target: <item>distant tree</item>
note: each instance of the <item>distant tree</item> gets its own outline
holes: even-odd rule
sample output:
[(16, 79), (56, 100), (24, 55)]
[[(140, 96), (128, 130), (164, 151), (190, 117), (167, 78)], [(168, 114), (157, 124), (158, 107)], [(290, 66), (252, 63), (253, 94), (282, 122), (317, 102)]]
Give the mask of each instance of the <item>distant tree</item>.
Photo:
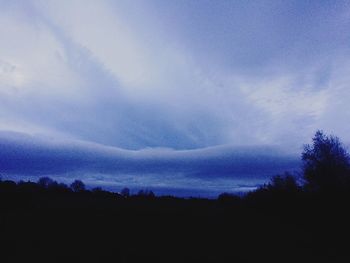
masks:
[(236, 202), (240, 201), (241, 199), (238, 195), (230, 193), (228, 193), (224, 192), (219, 195), (217, 199), (219, 200), (217, 201), (225, 202), (229, 203)]
[(36, 183), (28, 181), (27, 182), (20, 180), (17, 184), (17, 189), (19, 192), (26, 193), (32, 193), (39, 192), (41, 189), (42, 191), (41, 186), (40, 186)]
[(38, 182), (37, 182), (39, 186), (43, 187), (44, 188), (49, 188), (55, 181), (48, 177), (43, 177), (39, 178)]
[(333, 190), (345, 188), (348, 188), (350, 184), (350, 159), (348, 153), (340, 141), (338, 137), (325, 135), (322, 131), (317, 131), (313, 139), (313, 143), (310, 145), (305, 145), (302, 155), (303, 167), (302, 165), (303, 173), (303, 177), (305, 181), (305, 188), (312, 191), (325, 190)]
[(153, 198), (155, 197), (155, 195), (153, 191), (151, 189), (149, 192), (148, 190), (147, 196)]
[(103, 189), (100, 187), (94, 187), (92, 190), (93, 193), (98, 193), (103, 192)]
[(49, 187), (49, 190), (57, 192), (69, 192), (70, 190), (66, 184), (62, 183), (58, 183), (54, 181)]
[(59, 182), (58, 187), (61, 191), (64, 191), (69, 192), (70, 191), (69, 187), (65, 184), (64, 183), (60, 183)]
[(155, 197), (155, 195), (153, 191), (149, 190), (139, 190), (138, 194), (136, 195), (143, 197), (151, 197), (151, 198)]
[(2, 181), (0, 185), (0, 193), (3, 192), (11, 193), (15, 192), (17, 185), (14, 181), (6, 180), (4, 181)]
[(267, 190), (277, 191), (280, 192), (291, 193), (299, 191), (300, 189), (295, 177), (291, 174), (287, 172), (286, 171), (283, 175), (279, 175), (273, 176), (270, 183), (266, 186)]
[(75, 180), (70, 186), (73, 191), (76, 192), (81, 192), (85, 190), (85, 184), (80, 180)]
[(120, 191), (122, 192), (120, 192), (123, 197), (129, 197), (130, 195), (130, 189), (128, 188), (124, 188)]

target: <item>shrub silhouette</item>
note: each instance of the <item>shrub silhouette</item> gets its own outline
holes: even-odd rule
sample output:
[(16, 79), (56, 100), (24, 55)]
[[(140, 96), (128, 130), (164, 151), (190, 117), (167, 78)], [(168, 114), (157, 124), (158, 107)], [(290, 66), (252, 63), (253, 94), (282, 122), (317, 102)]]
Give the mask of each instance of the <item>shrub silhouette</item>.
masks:
[(312, 145), (305, 145), (302, 155), (302, 160), (303, 164), (302, 169), (305, 182), (305, 189), (312, 191), (321, 191), (326, 190), (330, 191), (344, 189), (348, 189), (350, 182), (350, 162), (349, 155), (337, 136), (326, 136), (322, 131), (317, 131), (313, 139)]

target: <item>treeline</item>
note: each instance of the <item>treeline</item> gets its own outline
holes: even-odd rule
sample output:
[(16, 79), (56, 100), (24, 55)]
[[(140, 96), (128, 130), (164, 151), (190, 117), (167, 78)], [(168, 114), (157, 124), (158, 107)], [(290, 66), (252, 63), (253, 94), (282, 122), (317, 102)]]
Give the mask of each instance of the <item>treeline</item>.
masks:
[(10, 180), (2, 180), (0, 177), (0, 194), (21, 194), (19, 193), (28, 194), (47, 194), (51, 193), (54, 194), (58, 194), (91, 195), (119, 198), (138, 197), (153, 198), (156, 196), (152, 190), (144, 189), (139, 190), (135, 195), (131, 195), (129, 188), (124, 188), (119, 192), (111, 192), (104, 189), (100, 187), (96, 187), (89, 190), (86, 187), (83, 181), (79, 180), (75, 180), (69, 185), (62, 183), (56, 181), (49, 177), (40, 177), (37, 182), (19, 180), (21, 181), (17, 182)]
[(301, 174), (293, 175), (287, 172), (285, 174), (272, 177), (270, 183), (266, 184), (248, 195), (253, 196), (260, 196), (272, 194), (290, 195), (294, 195), (302, 193), (309, 195), (315, 195), (317, 196), (324, 195), (330, 198), (340, 195), (344, 197), (350, 193), (350, 156), (345, 147), (337, 136), (327, 135), (318, 130), (312, 140), (314, 143), (305, 145), (301, 157), (302, 163)]
[(40, 178), (37, 182), (15, 182), (3, 179), (0, 184), (0, 262), (121, 262), (125, 263), (142, 262), (216, 262), (350, 262), (349, 246), (350, 226), (350, 157), (344, 146), (337, 137), (326, 135), (319, 130), (314, 136), (312, 144), (305, 145), (302, 155), (302, 167), (300, 175), (287, 173), (272, 177), (270, 182), (243, 196), (226, 193), (221, 194), (216, 200), (200, 198), (190, 198), (186, 199), (167, 196), (155, 196), (152, 191), (142, 190), (133, 195), (126, 187), (118, 193), (109, 192), (99, 188), (87, 189), (82, 181), (76, 180), (70, 185), (59, 183), (47, 177)]
[[(329, 134), (329, 136), (318, 130), (313, 138), (313, 143), (304, 146), (304, 150), (301, 156), (302, 161), (301, 174), (293, 174), (286, 172), (281, 175), (276, 175), (271, 178), (270, 182), (260, 187), (256, 190), (250, 192), (246, 195), (240, 196), (230, 193), (223, 193), (218, 196), (218, 200), (231, 200), (259, 198), (263, 198), (270, 195), (278, 195), (291, 196), (303, 193), (321, 195), (319, 194), (336, 195), (350, 193), (350, 156), (338, 137)], [(76, 180), (69, 185), (57, 182), (49, 177), (41, 177), (37, 182), (23, 181), (16, 182), (9, 180), (1, 180), (0, 176), (0, 193), (20, 192), (27, 193), (46, 193), (51, 192), (57, 194), (72, 193), (88, 195), (89, 194), (119, 198), (137, 197), (154, 198), (156, 197), (153, 191), (145, 189), (140, 190), (132, 196), (129, 188), (123, 188), (119, 193), (107, 191), (100, 187), (96, 187), (88, 190), (82, 180)]]

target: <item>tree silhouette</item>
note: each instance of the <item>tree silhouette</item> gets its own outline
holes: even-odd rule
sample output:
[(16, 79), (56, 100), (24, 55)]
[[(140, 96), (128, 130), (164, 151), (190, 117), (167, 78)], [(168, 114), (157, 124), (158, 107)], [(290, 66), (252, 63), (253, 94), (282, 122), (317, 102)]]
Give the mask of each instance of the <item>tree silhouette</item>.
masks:
[(73, 191), (76, 192), (81, 192), (85, 190), (85, 184), (80, 180), (75, 180), (70, 186)]
[(143, 189), (139, 190), (137, 196), (142, 197), (152, 198), (156, 196), (155, 195), (153, 191), (151, 190), (141, 190)]
[(54, 182), (55, 181), (48, 177), (41, 177), (40, 179), (39, 177), (38, 184), (38, 185), (44, 188), (49, 188)]
[(100, 187), (94, 187), (91, 191), (94, 193), (99, 193), (103, 192), (103, 189)]
[(302, 166), (305, 183), (305, 188), (312, 191), (327, 190), (338, 190), (348, 188), (350, 184), (350, 160), (349, 155), (337, 136), (326, 136), (322, 131), (317, 131), (313, 139), (313, 143), (310, 145), (305, 145), (302, 155), (303, 166)]
[(288, 193), (294, 193), (298, 191), (299, 191), (300, 188), (296, 181), (295, 177), (291, 174), (287, 172), (286, 172), (282, 175), (277, 175), (273, 177), (272, 178), (270, 183), (266, 186), (268, 190), (270, 190)]
[(129, 197), (130, 195), (130, 189), (128, 188), (123, 188), (120, 193), (121, 193), (121, 195), (125, 197)]

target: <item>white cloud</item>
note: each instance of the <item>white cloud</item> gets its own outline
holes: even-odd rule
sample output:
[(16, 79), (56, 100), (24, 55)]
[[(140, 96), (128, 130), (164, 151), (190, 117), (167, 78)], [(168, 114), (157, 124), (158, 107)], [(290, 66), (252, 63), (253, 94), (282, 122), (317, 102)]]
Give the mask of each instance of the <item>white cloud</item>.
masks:
[[(334, 129), (335, 133), (347, 137), (347, 130), (335, 119), (347, 120), (347, 104), (344, 98), (348, 96), (347, 86), (349, 74), (347, 64), (338, 59), (343, 56), (345, 62), (350, 55), (338, 40), (344, 38), (337, 34), (330, 47), (341, 47), (337, 52), (323, 53), (310, 57), (291, 58), (291, 66), (285, 59), (301, 54), (308, 42), (300, 42), (304, 33), (300, 28), (300, 36), (291, 39), (295, 45), (282, 54), (280, 48), (271, 48), (285, 36), (278, 27), (269, 41), (265, 40), (260, 50), (274, 57), (268, 63), (257, 54), (254, 43), (248, 42), (271, 32), (270, 28), (256, 35), (252, 34), (270, 24), (271, 19), (262, 17), (263, 25), (247, 25), (248, 35), (240, 42), (239, 34), (234, 36), (231, 49), (213, 50), (213, 54), (237, 59), (232, 67), (205, 53), (208, 49), (194, 51), (198, 46), (190, 46), (191, 41), (184, 42), (178, 27), (174, 36), (166, 18), (151, 19), (147, 3), (138, 3), (144, 6), (136, 15), (130, 15), (130, 4), (124, 2), (75, 0), (71, 1), (14, 1), (0, 11), (0, 35), (5, 36), (0, 44), (0, 129), (55, 134), (129, 148), (137, 148), (159, 146), (179, 148), (191, 148), (223, 144), (239, 144), (244, 145), (267, 144), (302, 145), (317, 128)], [(225, 29), (232, 33), (244, 31), (245, 18), (238, 17), (233, 24), (227, 24)], [(244, 71), (247, 64), (237, 55), (242, 48), (249, 59), (258, 63), (262, 67)], [(343, 15), (332, 24), (340, 26), (344, 31), (348, 16)], [(320, 33), (317, 27), (317, 32), (309, 32), (311, 36), (327, 36), (327, 32)], [(227, 37), (227, 43), (233, 40), (225, 34), (218, 32), (218, 40)], [(257, 56), (253, 59), (247, 55), (247, 49)], [(218, 43), (204, 43), (214, 49)], [(316, 30), (310, 22), (306, 30)], [(300, 68), (295, 68), (295, 60), (300, 60)], [(193, 23), (191, 30), (201, 30)], [(240, 63), (244, 64), (241, 70), (236, 70)], [(237, 22), (242, 28), (235, 29)], [(324, 50), (320, 45), (314, 49)], [(158, 27), (155, 22), (164, 22)], [(237, 43), (246, 44), (241, 48)]]

